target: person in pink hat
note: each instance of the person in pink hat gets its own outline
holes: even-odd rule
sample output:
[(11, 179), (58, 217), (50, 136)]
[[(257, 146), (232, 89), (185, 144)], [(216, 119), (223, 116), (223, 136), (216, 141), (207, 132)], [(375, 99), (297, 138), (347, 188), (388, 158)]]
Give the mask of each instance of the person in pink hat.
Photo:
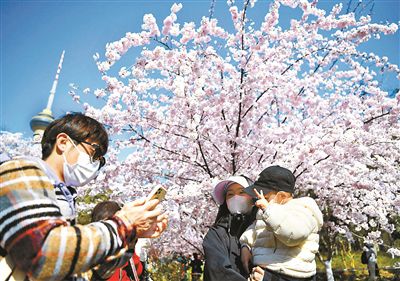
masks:
[(213, 191), (213, 197), (219, 208), (214, 224), (210, 228), (203, 241), (203, 247), (205, 255), (204, 281), (218, 281), (222, 280), (239, 281), (243, 281), (247, 280), (248, 275), (243, 268), (240, 257), (240, 244), (239, 239), (241, 235), (246, 229), (255, 219), (255, 215), (257, 210), (254, 206), (251, 196), (244, 192), (245, 187), (251, 185), (252, 181), (244, 176), (232, 176), (225, 180), (219, 182), (215, 187)]

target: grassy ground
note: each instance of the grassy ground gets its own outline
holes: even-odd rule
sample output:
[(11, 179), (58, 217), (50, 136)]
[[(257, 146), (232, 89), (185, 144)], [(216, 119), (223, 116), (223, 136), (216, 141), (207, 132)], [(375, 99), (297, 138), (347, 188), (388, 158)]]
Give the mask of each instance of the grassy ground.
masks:
[[(361, 263), (361, 251), (359, 252), (352, 252), (345, 255), (338, 255), (334, 256), (332, 263), (332, 268), (337, 269), (366, 268), (366, 265)], [(400, 258), (396, 258), (392, 259), (390, 256), (383, 252), (378, 252), (378, 263), (381, 267), (388, 266), (393, 266), (396, 262), (398, 263), (400, 262)], [(317, 258), (317, 270), (324, 270), (324, 266)]]
[[(363, 281), (367, 280), (368, 276), (367, 266), (361, 263), (361, 252), (351, 252), (344, 255), (338, 255), (334, 256), (332, 265), (334, 270), (335, 280), (344, 281)], [(186, 278), (184, 278), (185, 274), (183, 270), (182, 265), (175, 261), (162, 262), (158, 261), (153, 264), (153, 266), (150, 270), (150, 275), (154, 281), (170, 281), (191, 280), (190, 275), (190, 268), (187, 273)], [(396, 262), (400, 262), (400, 258), (393, 259), (383, 252), (378, 252), (378, 263), (380, 267), (380, 273), (381, 277), (377, 280), (394, 281), (400, 281), (400, 269), (396, 272), (392, 269), (386, 269), (383, 267), (392, 267)], [(317, 258), (317, 267), (318, 273), (317, 280), (322, 281), (326, 280), (325, 273), (325, 269), (322, 263)]]
[[(366, 280), (368, 275), (367, 265), (361, 263), (361, 251), (357, 252), (353, 252), (334, 256), (332, 263), (332, 266), (335, 273), (336, 280)], [(400, 258), (392, 259), (390, 256), (383, 252), (378, 252), (378, 264), (380, 268), (380, 280), (400, 280), (400, 275), (399, 277), (400, 270), (396, 271), (392, 269), (386, 269), (393, 267), (395, 263), (400, 263)], [(324, 265), (317, 259), (317, 271), (320, 272), (318, 280), (323, 280), (325, 269)]]

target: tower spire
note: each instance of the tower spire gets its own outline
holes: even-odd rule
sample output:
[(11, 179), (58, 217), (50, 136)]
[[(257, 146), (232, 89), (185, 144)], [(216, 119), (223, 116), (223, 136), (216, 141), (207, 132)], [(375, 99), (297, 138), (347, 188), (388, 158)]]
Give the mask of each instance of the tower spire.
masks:
[(61, 71), (64, 58), (65, 50), (63, 50), (57, 69), (55, 78), (53, 82), (48, 101), (46, 108), (41, 112), (37, 115), (32, 118), (30, 122), (30, 125), (33, 132), (33, 137), (34, 141), (40, 141), (42, 137), (43, 133), (46, 128), (54, 119), (51, 108), (53, 103), (55, 94), (59, 79), (59, 75)]
[(55, 79), (54, 79), (52, 87), (50, 91), (50, 95), (49, 96), (47, 105), (46, 109), (50, 111), (51, 113), (51, 108), (53, 103), (56, 90), (58, 83), (59, 75), (61, 71), (64, 57), (65, 51), (66, 50), (63, 50), (58, 66), (56, 73)]

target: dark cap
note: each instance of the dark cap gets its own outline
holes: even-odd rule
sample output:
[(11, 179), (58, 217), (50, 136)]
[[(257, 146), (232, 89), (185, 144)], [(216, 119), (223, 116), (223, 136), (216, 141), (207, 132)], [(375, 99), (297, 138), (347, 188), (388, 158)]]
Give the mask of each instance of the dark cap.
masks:
[(258, 191), (262, 190), (264, 194), (266, 194), (271, 191), (283, 191), (291, 193), (294, 193), (295, 183), (296, 178), (291, 171), (285, 168), (278, 166), (270, 166), (263, 170), (259, 175), (258, 179), (254, 183), (254, 184), (245, 188), (245, 192), (253, 197), (257, 197), (253, 189), (255, 189)]

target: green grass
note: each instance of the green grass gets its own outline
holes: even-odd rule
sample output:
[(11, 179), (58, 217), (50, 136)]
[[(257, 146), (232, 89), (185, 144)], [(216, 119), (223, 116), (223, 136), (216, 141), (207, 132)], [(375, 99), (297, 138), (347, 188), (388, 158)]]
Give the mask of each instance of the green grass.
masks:
[[(332, 265), (333, 269), (337, 269), (366, 268), (366, 265), (361, 263), (361, 251), (353, 252), (344, 255), (335, 255), (333, 258)], [(380, 251), (378, 254), (378, 264), (380, 267), (389, 266), (393, 266), (396, 262), (400, 262), (400, 258), (396, 258), (392, 259), (387, 253)], [(317, 269), (324, 270), (324, 266), (317, 258)]]
[[(344, 281), (365, 281), (368, 275), (367, 266), (361, 263), (361, 251), (357, 251), (355, 252), (348, 252), (342, 255), (338, 255), (334, 256), (332, 265), (337, 280)], [(183, 280), (184, 273), (182, 264), (175, 261), (167, 260), (163, 262), (159, 261), (154, 261), (150, 267), (149, 270), (151, 278), (155, 281), (178, 281)], [(390, 256), (383, 252), (378, 252), (378, 263), (380, 267), (380, 272), (381, 278), (377, 280), (398, 280), (394, 274), (384, 269), (385, 266), (392, 266), (396, 262), (400, 262), (400, 258), (392, 259)], [(325, 280), (324, 275), (325, 269), (322, 263), (317, 259), (318, 276), (319, 276), (317, 280)], [(190, 267), (187, 273), (187, 280), (191, 280), (190, 275)], [(343, 270), (343, 272), (337, 272)]]
[[(333, 257), (332, 264), (333, 271), (340, 270), (344, 270), (342, 276), (344, 277), (352, 275), (357, 278), (351, 280), (364, 280), (368, 274), (367, 265), (361, 263), (361, 251), (352, 251), (340, 255), (336, 255)], [(393, 280), (394, 274), (383, 268), (385, 267), (392, 267), (396, 262), (400, 262), (400, 258), (396, 258), (392, 259), (391, 256), (384, 252), (380, 251), (378, 254), (378, 265), (380, 269), (381, 280)], [(323, 264), (317, 258), (317, 271), (324, 272), (325, 268)]]

